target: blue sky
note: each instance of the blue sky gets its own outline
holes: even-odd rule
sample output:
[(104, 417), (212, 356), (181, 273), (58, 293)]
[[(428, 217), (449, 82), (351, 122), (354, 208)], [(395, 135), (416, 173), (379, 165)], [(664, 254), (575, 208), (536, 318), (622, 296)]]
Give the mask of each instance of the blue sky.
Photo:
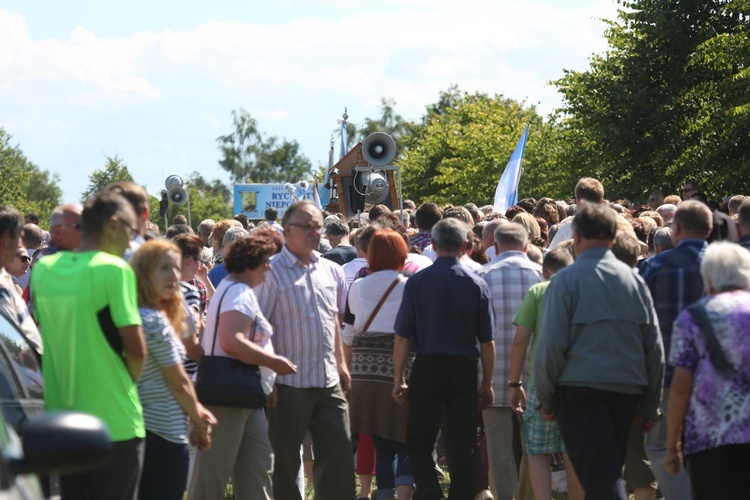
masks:
[(455, 82), (463, 90), (497, 93), (533, 104), (545, 115), (560, 104), (559, 95), (547, 82), (561, 76), (563, 68), (585, 70), (591, 54), (605, 51), (601, 18), (613, 19), (618, 5), (612, 0), (539, 0), (533, 1), (481, 0), (344, 1), (340, 0), (254, 2), (132, 1), (126, 3), (98, 1), (0, 1), (0, 123), (33, 163), (60, 175), (64, 201), (78, 201), (91, 172), (103, 165), (105, 155), (122, 157), (136, 180), (157, 195), (167, 175), (199, 171), (205, 178), (228, 180), (228, 174), (219, 168), (215, 138), (230, 131), (232, 110), (242, 107), (250, 111), (265, 134), (297, 140), (313, 165), (326, 162), (331, 133), (346, 105), (353, 124), (378, 115), (380, 97), (395, 98), (397, 112), (410, 119), (420, 119), (427, 104), (436, 102), (439, 92)]

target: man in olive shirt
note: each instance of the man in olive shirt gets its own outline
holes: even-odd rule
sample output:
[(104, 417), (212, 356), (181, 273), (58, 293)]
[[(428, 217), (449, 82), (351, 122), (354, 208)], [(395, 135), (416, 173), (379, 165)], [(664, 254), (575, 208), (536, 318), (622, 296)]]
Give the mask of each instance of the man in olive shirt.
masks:
[(542, 415), (548, 419), (557, 419), (567, 451), (588, 498), (604, 499), (625, 498), (623, 489), (618, 488), (630, 429), (636, 414), (644, 418), (646, 431), (651, 429), (657, 420), (664, 370), (664, 356), (661, 336), (651, 296), (643, 280), (610, 252), (617, 228), (616, 214), (606, 206), (589, 204), (580, 209), (573, 221), (574, 246), (577, 257), (575, 263), (559, 272), (549, 286), (545, 298), (534, 366), (534, 374)]

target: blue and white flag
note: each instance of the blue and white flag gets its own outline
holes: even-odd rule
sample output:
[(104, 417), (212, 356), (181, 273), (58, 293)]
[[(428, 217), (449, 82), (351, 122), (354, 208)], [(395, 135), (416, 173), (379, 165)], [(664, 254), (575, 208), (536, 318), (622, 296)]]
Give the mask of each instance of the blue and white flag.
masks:
[(312, 198), (313, 200), (316, 205), (319, 209), (323, 210), (319, 189), (319, 186), (317, 182), (313, 184)]
[(497, 186), (494, 198), (494, 210), (504, 213), (508, 208), (516, 204), (518, 200), (518, 188), (521, 175), (523, 154), (528, 135), (529, 126), (527, 125), (506, 167)]

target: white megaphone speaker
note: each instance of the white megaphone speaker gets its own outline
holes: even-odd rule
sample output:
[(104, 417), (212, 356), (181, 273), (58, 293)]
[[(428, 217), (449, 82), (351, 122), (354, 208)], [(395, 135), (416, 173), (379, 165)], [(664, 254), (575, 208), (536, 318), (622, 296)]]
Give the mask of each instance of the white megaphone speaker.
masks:
[(362, 149), (364, 159), (373, 166), (383, 166), (387, 165), (395, 158), (396, 152), (396, 143), (390, 135), (382, 132), (376, 132), (369, 135), (363, 142)]
[(363, 183), (365, 188), (365, 202), (368, 204), (376, 205), (384, 202), (388, 196), (389, 192), (389, 185), (386, 177), (383, 172), (379, 171), (370, 172), (364, 173)]
[(176, 205), (179, 205), (185, 202), (187, 197), (187, 194), (184, 188), (180, 187), (175, 187), (168, 190), (168, 197), (170, 202)]
[(165, 181), (165, 186), (168, 193), (168, 198), (171, 203), (178, 205), (184, 203), (187, 198), (187, 194), (183, 186), (183, 182), (182, 178), (176, 175), (170, 175)]

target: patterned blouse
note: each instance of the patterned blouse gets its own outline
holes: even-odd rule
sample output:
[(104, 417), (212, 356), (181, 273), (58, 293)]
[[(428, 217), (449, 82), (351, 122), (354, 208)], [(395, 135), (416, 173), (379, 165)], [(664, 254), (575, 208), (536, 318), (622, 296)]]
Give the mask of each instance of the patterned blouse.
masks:
[(741, 290), (720, 293), (700, 300), (692, 307), (703, 307), (715, 333), (719, 348), (731, 366), (730, 373), (721, 374), (710, 358), (717, 359), (716, 352), (709, 352), (705, 335), (698, 326), (698, 320), (688, 307), (675, 321), (669, 361), (673, 366), (685, 368), (694, 374), (693, 387), (686, 413), (684, 427), (683, 450), (686, 455), (726, 445), (750, 443), (750, 291)]

